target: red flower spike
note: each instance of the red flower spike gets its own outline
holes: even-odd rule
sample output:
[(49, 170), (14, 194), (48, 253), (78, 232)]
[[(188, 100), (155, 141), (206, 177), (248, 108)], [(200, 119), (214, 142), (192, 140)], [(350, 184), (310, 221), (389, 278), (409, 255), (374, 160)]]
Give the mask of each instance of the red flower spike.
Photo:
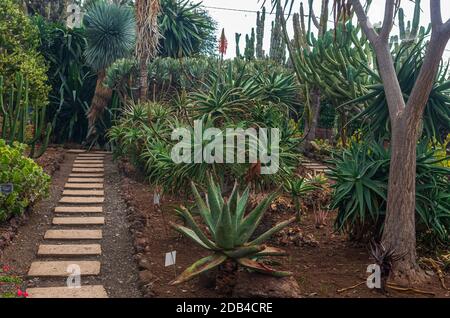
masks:
[(228, 45), (228, 42), (226, 38), (224, 29), (222, 29), (222, 33), (220, 39), (219, 48), (219, 52), (222, 56), (226, 54), (227, 49)]

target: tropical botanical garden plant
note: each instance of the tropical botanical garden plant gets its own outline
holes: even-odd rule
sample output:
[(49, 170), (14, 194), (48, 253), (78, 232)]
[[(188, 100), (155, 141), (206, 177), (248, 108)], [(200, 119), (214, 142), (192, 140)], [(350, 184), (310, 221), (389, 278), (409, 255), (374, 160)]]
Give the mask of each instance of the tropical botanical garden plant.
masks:
[(216, 23), (203, 8), (202, 3), (195, 3), (190, 0), (161, 0), (161, 13), (158, 18), (160, 31), (162, 36), (160, 42), (160, 56), (166, 57), (181, 58), (193, 56), (200, 53), (207, 54), (205, 53), (213, 54), (216, 46), (216, 40), (214, 34), (216, 30)]
[[(38, 158), (46, 151), (52, 129), (52, 124), (46, 122), (46, 106), (38, 107), (33, 108), (30, 104), (30, 89), (28, 80), (23, 78), (23, 74), (17, 73), (16, 80), (9, 89), (4, 87), (3, 76), (0, 75), (0, 95), (1, 133), (0, 137), (5, 140), (12, 146), (14, 142), (25, 143), (30, 146), (29, 155), (32, 158)], [(39, 142), (41, 144), (38, 150), (36, 149)]]
[[(374, 142), (364, 144), (352, 144), (350, 148), (343, 150), (341, 154), (336, 154), (331, 162), (335, 165), (328, 177), (334, 181), (334, 193), (331, 208), (338, 209), (338, 215), (335, 223), (337, 230), (350, 233), (354, 239), (367, 241), (374, 237), (379, 237), (383, 229), (382, 225), (385, 218), (390, 152)], [(431, 245), (438, 243), (448, 244), (450, 229), (450, 186), (448, 179), (450, 169), (440, 166), (439, 163), (448, 159), (448, 157), (436, 159), (436, 152), (427, 148), (426, 142), (422, 142), (418, 147), (417, 156), (416, 202), (415, 209), (417, 217), (416, 226), (420, 236)]]
[(301, 205), (301, 198), (310, 192), (316, 190), (317, 188), (311, 181), (306, 178), (296, 178), (294, 179), (290, 179), (286, 180), (284, 187), (285, 191), (290, 194), (295, 206), (295, 210), (297, 214), (297, 220), (300, 221), (302, 216)]
[(261, 221), (267, 208), (275, 197), (276, 193), (271, 194), (265, 198), (250, 212), (246, 214), (246, 209), (250, 191), (249, 187), (240, 195), (236, 182), (228, 199), (223, 198), (221, 188), (210, 178), (208, 184), (208, 188), (205, 201), (199, 193), (196, 187), (192, 182), (192, 190), (200, 217), (209, 231), (205, 232), (195, 220), (191, 211), (182, 206), (179, 211), (187, 222), (188, 227), (177, 224), (171, 223), (173, 228), (213, 254), (199, 260), (188, 268), (171, 283), (180, 284), (200, 274), (216, 267), (229, 260), (251, 270), (261, 273), (280, 277), (292, 275), (288, 272), (278, 271), (261, 262), (262, 257), (286, 255), (283, 250), (262, 244), (272, 235), (292, 223), (294, 219), (287, 220), (276, 225), (258, 237), (254, 238), (253, 234)]
[(14, 190), (9, 194), (4, 194), (0, 193), (0, 222), (6, 220), (12, 216), (21, 215), (28, 207), (42, 198), (47, 197), (50, 183), (50, 177), (42, 171), (44, 170), (32, 160), (24, 156), (26, 145), (15, 143), (11, 146), (6, 143), (4, 139), (0, 139), (0, 184), (12, 184)]
[(135, 42), (136, 27), (134, 14), (132, 8), (128, 6), (124, 6), (108, 3), (104, 1), (97, 1), (88, 8), (83, 21), (87, 39), (87, 47), (85, 53), (86, 62), (97, 74), (97, 83), (94, 96), (92, 100), (88, 116), (89, 122), (90, 135), (95, 135), (95, 124), (111, 101), (112, 95), (112, 90), (104, 86), (103, 82), (106, 76), (106, 69), (117, 60), (121, 58), (129, 57), (134, 48)]

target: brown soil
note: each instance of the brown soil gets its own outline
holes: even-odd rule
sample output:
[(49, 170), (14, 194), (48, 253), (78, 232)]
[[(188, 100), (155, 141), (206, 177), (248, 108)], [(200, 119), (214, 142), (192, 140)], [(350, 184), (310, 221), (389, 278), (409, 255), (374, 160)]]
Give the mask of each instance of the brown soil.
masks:
[[(122, 180), (122, 193), (129, 207), (129, 219), (135, 242), (136, 253), (135, 258), (140, 264), (141, 286), (146, 297), (178, 297), (183, 298), (222, 297), (213, 287), (207, 286), (205, 278), (196, 278), (189, 282), (175, 287), (169, 285), (176, 275), (207, 253), (192, 242), (174, 231), (167, 225), (168, 221), (180, 221), (173, 213), (173, 207), (182, 204), (184, 197), (163, 197), (162, 213), (155, 210), (153, 206), (153, 193), (149, 185), (136, 180), (130, 165), (120, 163), (121, 168), (125, 175)], [(335, 213), (330, 213), (325, 226), (316, 229), (314, 214), (308, 213), (303, 218), (300, 225), (296, 224), (271, 239), (270, 245), (283, 248), (288, 251), (289, 256), (275, 259), (280, 262), (280, 267), (294, 272), (294, 276), (300, 286), (303, 297), (373, 298), (382, 297), (431, 297), (415, 293), (391, 291), (386, 295), (367, 288), (365, 284), (353, 289), (339, 293), (337, 290), (353, 286), (366, 280), (367, 276), (366, 270), (371, 261), (366, 247), (353, 244), (343, 235), (334, 233), (333, 228)], [(273, 204), (259, 230), (295, 215), (291, 208), (285, 209)], [(450, 297), (450, 292), (441, 287), (438, 277), (434, 275), (428, 284), (416, 287), (421, 290), (434, 293), (436, 297)], [(164, 267), (165, 253), (177, 250), (176, 266)], [(450, 281), (447, 277), (446, 284), (450, 287)]]

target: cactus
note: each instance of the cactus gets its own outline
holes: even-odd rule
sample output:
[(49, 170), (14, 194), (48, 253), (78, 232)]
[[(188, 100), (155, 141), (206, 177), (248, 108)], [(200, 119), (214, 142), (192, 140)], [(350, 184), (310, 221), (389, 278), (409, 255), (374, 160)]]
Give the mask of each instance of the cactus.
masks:
[(404, 10), (400, 7), (398, 14), (399, 36), (391, 36), (391, 46), (397, 51), (401, 44), (407, 44), (414, 43), (418, 37), (422, 37), (429, 32), (424, 30), (426, 29), (420, 26), (420, 18), (421, 8), (420, 10), (421, 0), (416, 0), (415, 5), (413, 19), (412, 21), (407, 21), (405, 25), (405, 17)]
[(262, 8), (262, 12), (261, 14), (258, 10), (257, 16), (256, 29), (256, 58), (258, 59), (262, 59), (265, 57), (265, 53), (263, 49), (264, 32), (265, 24), (266, 11), (265, 7)]
[(275, 21), (272, 22), (272, 29), (271, 40), (270, 53), (269, 58), (281, 64), (284, 64), (286, 59), (286, 45), (283, 40), (284, 34), (283, 36), (282, 21), (282, 14), (283, 14), (282, 10), (281, 5), (277, 5)]
[[(16, 73), (15, 83), (11, 85), (7, 100), (3, 99), (5, 94), (3, 77), (0, 75), (0, 107), (2, 122), (1, 138), (5, 140), (11, 145), (16, 141), (25, 144), (29, 145), (30, 149), (29, 157), (38, 158), (46, 151), (52, 130), (52, 124), (45, 125), (46, 111), (46, 106), (39, 109), (33, 109), (29, 104), (29, 87), (28, 80), (24, 79), (22, 74)], [(34, 134), (31, 138), (27, 138), (27, 128), (31, 122)], [(36, 154), (36, 144), (43, 139), (41, 138), (44, 137), (38, 152)]]
[(247, 60), (254, 60), (255, 58), (255, 30), (253, 27), (251, 33), (250, 37), (247, 33), (246, 38), (246, 46), (245, 50), (244, 55)]
[(240, 33), (235, 33), (236, 50), (236, 56), (237, 58), (241, 58), (242, 56), (240, 50), (240, 39), (242, 34)]

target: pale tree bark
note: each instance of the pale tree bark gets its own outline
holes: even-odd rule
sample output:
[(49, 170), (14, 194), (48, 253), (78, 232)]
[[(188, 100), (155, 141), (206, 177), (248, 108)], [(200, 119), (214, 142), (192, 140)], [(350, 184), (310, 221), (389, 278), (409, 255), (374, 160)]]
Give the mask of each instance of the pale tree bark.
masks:
[(159, 40), (160, 36), (157, 17), (160, 11), (160, 0), (137, 0), (135, 5), (137, 30), (136, 47), (136, 55), (139, 65), (139, 98), (141, 102), (145, 102), (148, 97), (148, 89), (149, 85), (148, 80), (148, 71), (147, 69), (149, 61), (157, 54)]
[(450, 21), (442, 23), (440, 0), (430, 0), (432, 27), (432, 35), (427, 47), (423, 65), (411, 94), (406, 104), (403, 98), (399, 82), (397, 78), (388, 42), (390, 33), (393, 27), (396, 4), (396, 0), (386, 0), (384, 21), (380, 33), (376, 32), (370, 23), (359, 0), (352, 0), (353, 7), (358, 17), (359, 23), (374, 48), (378, 63), (379, 71), (384, 87), (389, 110), (392, 134), (391, 139), (391, 157), (389, 178), (387, 211), (382, 241), (386, 248), (395, 250), (397, 255), (403, 257), (394, 265), (393, 278), (402, 282), (412, 284), (422, 281), (426, 277), (416, 262), (415, 198), (416, 184), (416, 147), (419, 135), (419, 128), (426, 105), (436, 77), (441, 59), (450, 36)]

